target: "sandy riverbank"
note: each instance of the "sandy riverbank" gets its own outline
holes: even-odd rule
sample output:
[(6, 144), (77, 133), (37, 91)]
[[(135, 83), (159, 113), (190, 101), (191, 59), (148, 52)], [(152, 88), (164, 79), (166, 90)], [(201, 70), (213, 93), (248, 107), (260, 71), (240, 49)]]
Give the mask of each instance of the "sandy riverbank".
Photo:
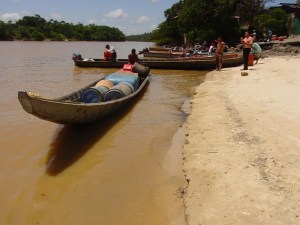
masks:
[(205, 82), (198, 87), (191, 103), (192, 107), (192, 113), (188, 118), (186, 126), (186, 143), (183, 149), (184, 165), (184, 171), (186, 178), (189, 182), (184, 199), (186, 217), (189, 225), (247, 225), (251, 224), (268, 225), (287, 225), (300, 224), (300, 71), (300, 57), (273, 57), (262, 59), (248, 71), (249, 76), (241, 76), (241, 67), (223, 69), (221, 72), (214, 71), (208, 74)]

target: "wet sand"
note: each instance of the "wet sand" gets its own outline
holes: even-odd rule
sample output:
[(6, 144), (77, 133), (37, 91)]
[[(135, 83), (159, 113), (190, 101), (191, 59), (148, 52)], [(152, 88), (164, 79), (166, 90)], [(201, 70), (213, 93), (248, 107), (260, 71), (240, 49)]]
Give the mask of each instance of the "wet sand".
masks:
[(254, 224), (267, 225), (300, 224), (300, 172), (300, 57), (284, 56), (286, 57), (273, 57), (262, 59), (248, 71), (248, 76), (241, 76), (241, 67), (223, 69), (221, 72), (214, 71), (208, 74), (205, 82), (197, 88), (193, 99), (190, 103), (192, 108), (192, 113), (188, 118), (186, 125), (186, 143), (183, 148), (184, 166), (184, 171), (188, 184), (184, 198), (186, 219), (189, 225), (222, 225), (226, 224), (235, 225), (245, 225)]

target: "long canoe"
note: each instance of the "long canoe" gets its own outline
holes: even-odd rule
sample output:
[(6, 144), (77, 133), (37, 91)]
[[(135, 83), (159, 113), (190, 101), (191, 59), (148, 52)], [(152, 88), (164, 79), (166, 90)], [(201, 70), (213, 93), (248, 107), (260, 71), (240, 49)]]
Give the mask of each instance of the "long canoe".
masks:
[(147, 52), (143, 52), (144, 57), (152, 57), (169, 58), (177, 58), (181, 56), (182, 54), (182, 52), (161, 51), (151, 51)]
[[(216, 60), (214, 56), (204, 56), (202, 57), (178, 58), (172, 58), (168, 59), (160, 58), (145, 58), (139, 60), (139, 64), (149, 67), (151, 69), (168, 69), (173, 70), (171, 69), (178, 70), (199, 70), (214, 69), (216, 66)], [(128, 63), (128, 59), (119, 59), (113, 62), (111, 61), (103, 61), (100, 59), (76, 60), (75, 58), (74, 62), (76, 67), (87, 67), (110, 68), (122, 68), (124, 64)], [(243, 57), (239, 54), (227, 54), (229, 55), (224, 55), (223, 60), (223, 67), (232, 67), (240, 65), (243, 63)]]
[[(18, 98), (24, 110), (29, 113), (41, 119), (60, 124), (79, 124), (90, 123), (101, 119), (116, 112), (116, 111), (130, 102), (146, 87), (149, 82), (149, 75), (145, 78), (140, 78), (143, 80), (138, 83), (137, 89), (131, 94), (122, 98), (117, 99), (109, 101), (105, 101), (97, 103), (86, 103), (81, 101), (81, 96), (88, 88), (93, 87), (101, 80), (105, 79), (104, 76), (99, 79), (83, 88), (72, 93), (56, 99), (50, 99), (44, 98), (38, 94), (33, 92), (21, 91), (18, 92)], [(121, 70), (116, 72), (121, 73)], [(126, 73), (131, 73), (129, 72), (123, 72)]]

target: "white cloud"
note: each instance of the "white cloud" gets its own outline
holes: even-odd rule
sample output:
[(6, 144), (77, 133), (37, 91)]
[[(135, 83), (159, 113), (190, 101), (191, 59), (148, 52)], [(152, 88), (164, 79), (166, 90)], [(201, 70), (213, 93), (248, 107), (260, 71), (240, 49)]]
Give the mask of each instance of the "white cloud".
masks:
[(126, 17), (129, 15), (126, 13), (121, 9), (117, 9), (117, 10), (111, 12), (105, 15), (108, 17), (115, 18), (121, 18)]
[(0, 16), (0, 20), (2, 20), (6, 22), (10, 20), (13, 21), (15, 21), (21, 19), (21, 15), (18, 13), (5, 13), (1, 15)]
[(156, 23), (154, 26), (154, 23), (151, 27), (152, 30), (154, 30), (158, 28), (158, 25)]
[(161, 1), (159, 0), (151, 0), (151, 2), (155, 3)]
[(89, 24), (96, 24), (96, 20), (92, 19), (90, 19), (86, 22)]
[(50, 15), (51, 19), (58, 20), (62, 19), (62, 16), (61, 15), (56, 13), (53, 13)]
[(29, 16), (33, 14), (33, 13), (29, 11), (24, 10), (20, 12), (22, 16), (28, 15)]
[(149, 21), (149, 17), (143, 16), (142, 16), (138, 18), (137, 23), (144, 23)]

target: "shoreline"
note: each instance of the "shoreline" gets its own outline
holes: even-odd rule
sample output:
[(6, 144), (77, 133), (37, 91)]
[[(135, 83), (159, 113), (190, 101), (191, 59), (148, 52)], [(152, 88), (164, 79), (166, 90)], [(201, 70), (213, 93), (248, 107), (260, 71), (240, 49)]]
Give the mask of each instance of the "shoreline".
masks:
[(191, 103), (192, 112), (188, 117), (186, 123), (186, 142), (183, 148), (183, 170), (188, 184), (184, 198), (185, 215), (188, 225), (249, 224), (300, 224), (300, 214), (297, 209), (300, 203), (300, 176), (298, 172), (300, 168), (300, 78), (299, 56), (276, 56), (259, 60), (248, 72), (248, 76), (241, 76), (241, 67), (225, 68), (220, 72), (214, 71), (207, 74), (204, 82), (197, 87)]

